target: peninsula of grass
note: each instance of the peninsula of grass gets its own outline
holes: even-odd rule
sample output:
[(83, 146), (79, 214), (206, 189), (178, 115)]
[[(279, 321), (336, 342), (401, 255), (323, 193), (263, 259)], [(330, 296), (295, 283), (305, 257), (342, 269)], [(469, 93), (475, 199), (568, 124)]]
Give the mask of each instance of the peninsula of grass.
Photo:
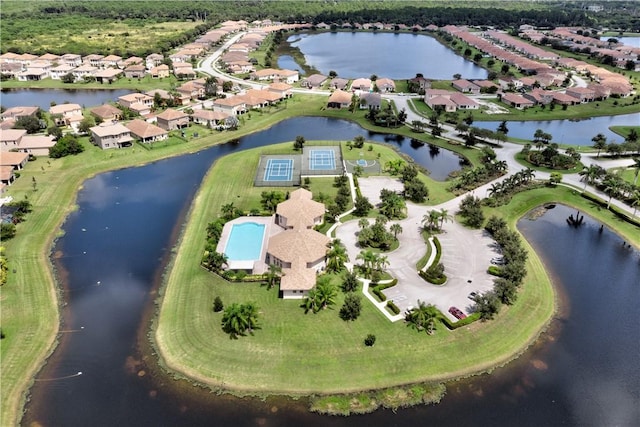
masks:
[(551, 173), (552, 172), (557, 172), (563, 174), (574, 174), (579, 172), (583, 169), (584, 165), (580, 162), (576, 162), (576, 165), (569, 169), (556, 169), (542, 166), (538, 166), (530, 162), (525, 154), (520, 152), (515, 155), (515, 160), (520, 164), (533, 170), (538, 171)]
[[(441, 326), (433, 336), (418, 334), (401, 322), (391, 323), (370, 304), (365, 303), (360, 317), (354, 322), (342, 322), (334, 309), (305, 315), (299, 300), (281, 300), (276, 289), (267, 290), (257, 284), (232, 284), (200, 268), (199, 259), (204, 248), (207, 223), (218, 216), (222, 204), (235, 200), (242, 183), (226, 182), (222, 187), (215, 184), (224, 181), (225, 171), (247, 164), (241, 156), (230, 155), (219, 160), (207, 175), (193, 205), (163, 287), (153, 337), (162, 364), (178, 377), (186, 377), (217, 390), (224, 390), (240, 394), (333, 395), (419, 383), (436, 383), (488, 370), (507, 362), (521, 353), (547, 325), (555, 310), (555, 293), (540, 260), (528, 244), (523, 243), (530, 255), (527, 264), (528, 275), (515, 304), (502, 310), (495, 320), (486, 323), (476, 322), (452, 332)], [(532, 208), (548, 202), (560, 202), (591, 212), (595, 207), (572, 190), (560, 187), (554, 189), (542, 188), (515, 195), (509, 205), (486, 211), (505, 218), (513, 229), (517, 220)], [(231, 341), (221, 329), (219, 314), (212, 313), (211, 304), (217, 295), (227, 304), (253, 300), (260, 309), (261, 329), (254, 335)], [(593, 216), (609, 224), (626, 238), (633, 236), (636, 244), (640, 243), (638, 229), (615, 219), (610, 213), (596, 209)], [(362, 341), (371, 332), (378, 337), (374, 347), (366, 347)], [(338, 308), (344, 298), (341, 294), (335, 303)]]

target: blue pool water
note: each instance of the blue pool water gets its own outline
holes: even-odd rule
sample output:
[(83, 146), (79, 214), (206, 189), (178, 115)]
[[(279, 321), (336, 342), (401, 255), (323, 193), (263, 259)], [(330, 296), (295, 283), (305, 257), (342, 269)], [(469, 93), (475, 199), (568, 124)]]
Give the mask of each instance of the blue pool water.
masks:
[(256, 260), (260, 258), (262, 244), (264, 236), (265, 225), (250, 222), (239, 224), (234, 224), (224, 251), (229, 260), (241, 261), (246, 260)]

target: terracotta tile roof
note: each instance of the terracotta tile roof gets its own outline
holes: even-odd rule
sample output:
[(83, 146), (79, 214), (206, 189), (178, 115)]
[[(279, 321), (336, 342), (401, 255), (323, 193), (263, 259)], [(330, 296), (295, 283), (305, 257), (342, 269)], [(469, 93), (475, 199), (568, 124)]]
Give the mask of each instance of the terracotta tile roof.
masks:
[(339, 90), (335, 90), (330, 96), (328, 102), (330, 103), (349, 104), (351, 101), (351, 97), (352, 97), (351, 93), (345, 91)]
[(3, 152), (0, 156), (0, 166), (14, 166), (22, 164), (28, 159), (29, 155), (28, 153), (20, 152)]
[(139, 138), (148, 138), (161, 135), (169, 133), (167, 131), (159, 127), (139, 119), (135, 119), (125, 125), (133, 134)]
[(184, 112), (172, 109), (169, 108), (160, 114), (157, 115), (157, 118), (168, 121), (171, 120), (175, 120), (179, 119), (188, 118), (188, 115)]

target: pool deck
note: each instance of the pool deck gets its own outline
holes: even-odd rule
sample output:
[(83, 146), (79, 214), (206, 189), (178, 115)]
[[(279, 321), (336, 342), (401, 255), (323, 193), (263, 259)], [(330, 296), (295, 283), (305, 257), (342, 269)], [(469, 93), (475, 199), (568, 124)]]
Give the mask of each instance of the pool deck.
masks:
[(268, 243), (270, 238), (284, 231), (281, 227), (275, 225), (275, 215), (266, 217), (262, 216), (246, 216), (240, 217), (225, 223), (220, 239), (216, 248), (217, 252), (223, 253), (225, 249), (231, 233), (233, 226), (237, 224), (250, 223), (262, 224), (265, 225), (264, 234), (259, 259), (255, 260), (228, 260), (229, 269), (236, 270), (249, 270), (256, 274), (263, 274), (268, 268), (265, 262)]

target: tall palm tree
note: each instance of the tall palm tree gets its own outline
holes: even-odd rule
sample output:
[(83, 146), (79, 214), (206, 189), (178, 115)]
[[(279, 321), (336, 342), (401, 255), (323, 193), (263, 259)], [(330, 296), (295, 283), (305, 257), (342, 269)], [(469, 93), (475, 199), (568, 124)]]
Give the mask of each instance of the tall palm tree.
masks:
[(597, 135), (593, 137), (591, 141), (594, 143), (593, 148), (597, 149), (597, 157), (599, 157), (601, 150), (605, 149), (607, 146), (607, 140), (604, 134), (600, 133), (597, 134)]
[(246, 329), (249, 333), (253, 334), (253, 330), (258, 328), (258, 308), (256, 304), (252, 302), (247, 302), (249, 303), (242, 304), (241, 307), (242, 316), (246, 325)]
[(449, 214), (447, 210), (443, 208), (442, 207), (438, 213), (439, 219), (439, 226), (441, 230), (443, 225), (446, 222), (452, 221), (453, 217)]
[(427, 224), (426, 228), (430, 229), (431, 230), (437, 230), (440, 217), (439, 219), (439, 214), (436, 210), (432, 210), (427, 213), (424, 215), (422, 220), (423, 224)]
[(633, 158), (634, 162), (634, 164), (630, 167), (633, 168), (634, 168), (634, 178), (633, 185), (635, 186), (637, 183), (638, 177), (640, 174), (640, 157), (635, 157), (637, 158)]
[(388, 257), (384, 255), (377, 255), (376, 253), (376, 258), (374, 262), (374, 268), (378, 271), (383, 272), (389, 265)]
[(317, 281), (315, 291), (317, 309), (324, 309), (334, 304), (337, 293), (335, 285), (331, 284), (331, 279), (327, 276), (320, 276)]
[(602, 168), (597, 165), (592, 165), (588, 166), (584, 166), (582, 171), (579, 172), (581, 179), (585, 184), (583, 190), (585, 191), (587, 185), (591, 185), (600, 177), (602, 172)]
[(637, 210), (640, 205), (640, 190), (635, 190), (631, 197), (631, 206), (634, 207), (633, 216), (634, 218), (636, 215)]
[(222, 205), (221, 210), (222, 216), (226, 219), (231, 219), (233, 216), (235, 209), (234, 203), (232, 202), (227, 204)]
[(348, 260), (348, 256), (345, 248), (342, 244), (339, 239), (335, 239), (331, 244), (330, 250), (327, 253), (327, 261), (326, 268), (328, 272), (332, 272), (336, 273), (344, 269), (344, 265)]
[(496, 196), (502, 191), (502, 187), (503, 187), (501, 182), (496, 182), (492, 183), (488, 190), (488, 193), (490, 197)]
[(605, 179), (603, 183), (605, 193), (609, 195), (609, 197), (606, 208), (609, 209), (611, 201), (613, 197), (618, 195), (622, 184), (620, 177), (613, 175), (609, 174)]
[(377, 257), (377, 256), (373, 251), (369, 250), (365, 250), (358, 253), (357, 259), (363, 260), (362, 267), (364, 271), (364, 275), (366, 278), (370, 278), (374, 263)]
[(363, 229), (369, 226), (370, 224), (368, 219), (366, 218), (362, 218), (358, 220), (358, 225), (360, 229)]
[(395, 239), (397, 240), (397, 236), (403, 232), (402, 226), (398, 223), (395, 223), (391, 225), (389, 229), (391, 233), (393, 233)]

